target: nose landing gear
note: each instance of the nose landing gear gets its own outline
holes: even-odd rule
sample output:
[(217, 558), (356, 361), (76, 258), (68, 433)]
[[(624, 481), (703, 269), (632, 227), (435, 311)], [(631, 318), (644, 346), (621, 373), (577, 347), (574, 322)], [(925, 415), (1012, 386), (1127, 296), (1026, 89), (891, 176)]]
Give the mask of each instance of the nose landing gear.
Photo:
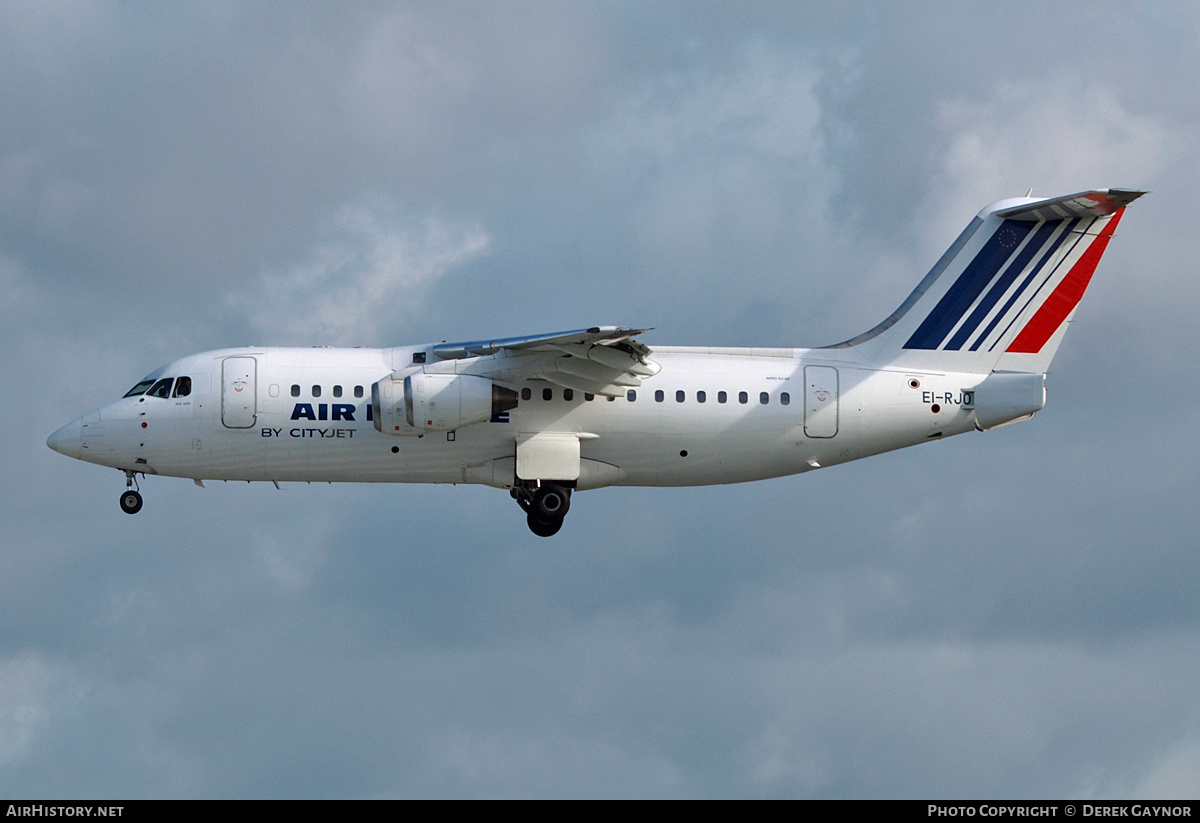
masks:
[(128, 514), (135, 514), (139, 512), (143, 505), (143, 499), (139, 491), (134, 488), (136, 481), (135, 473), (131, 471), (126, 471), (127, 485), (127, 490), (121, 494), (120, 501), (120, 506), (123, 511)]
[(556, 483), (543, 483), (535, 487), (531, 485), (514, 487), (510, 492), (527, 515), (527, 525), (534, 534), (541, 537), (551, 537), (561, 529), (566, 514), (570, 506), (571, 489)]

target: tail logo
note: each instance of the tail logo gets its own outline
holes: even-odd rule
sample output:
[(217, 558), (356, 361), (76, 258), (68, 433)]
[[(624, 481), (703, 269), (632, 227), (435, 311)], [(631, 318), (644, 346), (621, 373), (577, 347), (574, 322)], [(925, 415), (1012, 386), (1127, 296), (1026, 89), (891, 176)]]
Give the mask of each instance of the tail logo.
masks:
[(1000, 245), (1007, 249), (1013, 248), (1021, 240), (1021, 235), (1007, 226), (1003, 226), (997, 234)]
[(956, 351), (1000, 350), (1005, 352), (1038, 353), (1078, 305), (1124, 209), (1106, 217), (1072, 217), (1038, 220), (1004, 220), (965, 267), (907, 341), (904, 349)]

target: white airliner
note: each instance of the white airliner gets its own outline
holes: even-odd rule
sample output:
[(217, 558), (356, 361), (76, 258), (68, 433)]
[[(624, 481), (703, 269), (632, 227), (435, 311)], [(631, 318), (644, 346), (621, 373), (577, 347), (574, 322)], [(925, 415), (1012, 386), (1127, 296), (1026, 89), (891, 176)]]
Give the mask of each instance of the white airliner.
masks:
[(734, 483), (799, 473), (977, 429), (986, 430), (1031, 417), (1045, 405), (1044, 375), (1126, 205), (1144, 192), (1109, 188), (1049, 199), (1015, 198), (983, 208), (896, 312), (872, 329), (838, 345), (806, 349), (649, 346), (634, 338), (647, 330), (607, 326), (523, 337), (385, 348), (248, 348), (211, 351), (176, 360), (149, 374), (120, 399), (67, 424), (47, 438), (49, 447), (67, 456), (118, 469), (127, 476), (120, 507), (131, 515), (142, 508), (138, 474), (218, 480), (479, 483), (507, 489), (520, 505), (534, 534), (550, 537), (560, 529), (573, 492), (610, 485), (675, 486)]

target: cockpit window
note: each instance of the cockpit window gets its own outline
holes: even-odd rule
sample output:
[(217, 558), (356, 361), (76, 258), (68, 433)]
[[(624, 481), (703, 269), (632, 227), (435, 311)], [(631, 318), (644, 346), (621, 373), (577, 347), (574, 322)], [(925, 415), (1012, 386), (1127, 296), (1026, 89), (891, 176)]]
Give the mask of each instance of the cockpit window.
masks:
[(165, 378), (158, 381), (147, 393), (148, 396), (163, 398), (168, 398), (170, 395), (173, 378)]
[(140, 382), (123, 396), (127, 398), (137, 396), (144, 394), (149, 387), (154, 384), (154, 380), (145, 380)]
[(188, 376), (182, 376), (177, 379), (173, 395), (173, 397), (185, 397), (190, 395), (192, 387), (192, 379)]

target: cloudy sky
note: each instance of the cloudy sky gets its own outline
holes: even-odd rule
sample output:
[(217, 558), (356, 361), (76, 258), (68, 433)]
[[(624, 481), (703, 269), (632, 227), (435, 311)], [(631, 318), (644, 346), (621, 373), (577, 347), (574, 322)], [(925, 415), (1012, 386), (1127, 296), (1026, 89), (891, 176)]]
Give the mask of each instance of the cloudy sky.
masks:
[[(1200, 557), (1195, 502), (1200, 487), (1196, 193), (1200, 186), (1200, 12), (1190, 3), (681, 3), (123, 3), (8, 0), (0, 8), (0, 334), (4, 346), (0, 582), (0, 796), (79, 797), (495, 796), (1074, 797), (1195, 796), (1200, 777)], [(1050, 372), (1048, 407), (1032, 422), (787, 479), (735, 487), (601, 490), (580, 495), (556, 539), (535, 539), (507, 494), (483, 487), (235, 485), (150, 477), (137, 518), (119, 512), (120, 473), (62, 458), (43, 444), (56, 427), (116, 397), (161, 363), (197, 351), (235, 345), (386, 345), (535, 333), (602, 323), (654, 326), (648, 344), (824, 345), (858, 334), (892, 311), (982, 205), (1029, 190), (1048, 196), (1097, 187), (1140, 188)]]

